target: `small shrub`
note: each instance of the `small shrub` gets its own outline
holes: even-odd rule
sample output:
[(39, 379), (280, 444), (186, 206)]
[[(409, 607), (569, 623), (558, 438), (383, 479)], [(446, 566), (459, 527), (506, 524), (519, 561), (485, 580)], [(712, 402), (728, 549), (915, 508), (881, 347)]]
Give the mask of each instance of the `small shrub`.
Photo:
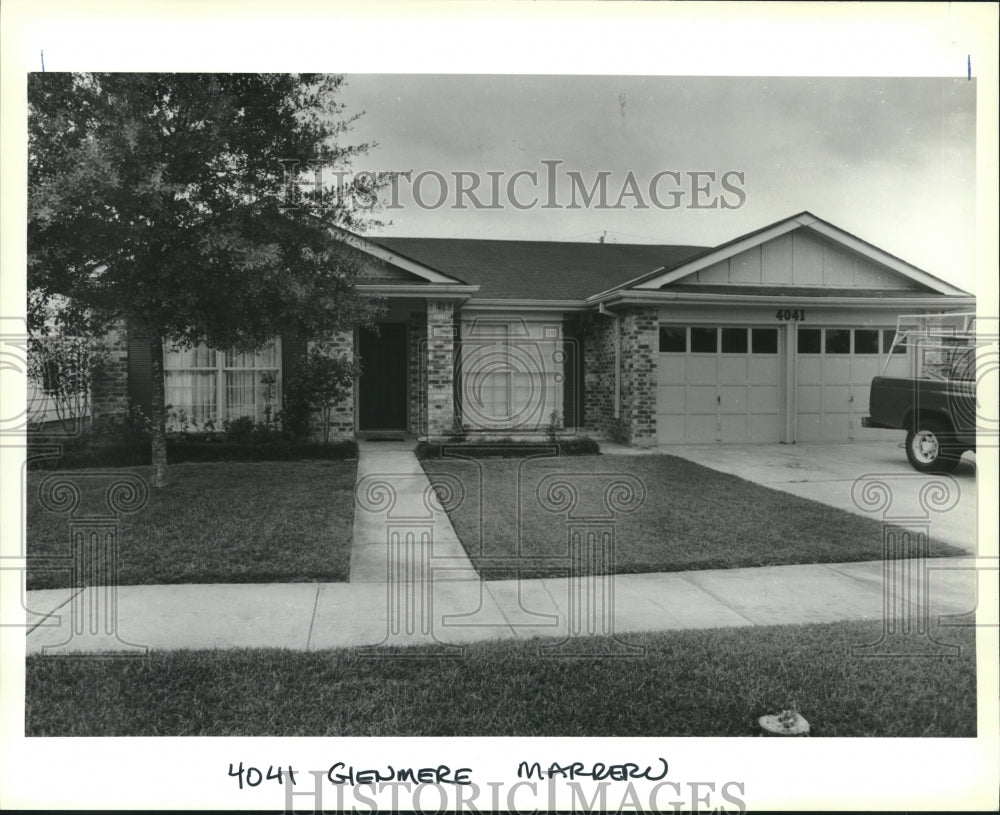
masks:
[(564, 429), (561, 415), (558, 411), (553, 410), (550, 415), (550, 419), (546, 428), (546, 437), (550, 443), (556, 443), (560, 432)]
[(562, 440), (558, 442), (561, 455), (573, 456), (578, 455), (596, 455), (600, 453), (600, 447), (597, 441), (587, 436), (581, 436)]
[(418, 442), (413, 452), (418, 460), (432, 459), (441, 458), (440, 444), (431, 443), (424, 441)]
[(248, 416), (242, 416), (237, 418), (225, 420), (223, 424), (225, 433), (227, 440), (237, 444), (245, 444), (250, 442), (254, 433), (254, 422), (252, 418)]
[(264, 402), (263, 415), (263, 425), (266, 430), (277, 429), (279, 426), (279, 419), (273, 408), (273, 402), (276, 394), (277, 376), (274, 371), (265, 371), (260, 374), (260, 382), (262, 386), (262, 397)]
[(611, 441), (621, 444), (631, 444), (631, 435), (627, 424), (622, 417), (612, 418), (608, 425), (607, 433)]
[(461, 443), (465, 441), (468, 435), (466, 427), (456, 415), (453, 419), (451, 432), (448, 438), (449, 443)]

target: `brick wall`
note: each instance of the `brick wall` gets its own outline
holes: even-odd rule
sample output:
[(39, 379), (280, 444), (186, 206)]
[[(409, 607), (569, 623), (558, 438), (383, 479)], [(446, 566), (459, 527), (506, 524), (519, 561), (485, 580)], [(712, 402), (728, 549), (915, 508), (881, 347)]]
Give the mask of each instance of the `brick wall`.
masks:
[[(353, 384), (331, 412), (330, 421), (330, 440), (354, 439), (355, 427), (355, 388)], [(313, 341), (308, 342), (308, 348), (320, 347), (330, 355), (352, 356), (354, 352), (354, 331), (348, 331), (335, 334), (325, 339), (320, 343)], [(322, 415), (314, 411), (311, 415), (311, 435), (318, 440), (323, 440)]]
[[(658, 311), (652, 308), (629, 308), (619, 312), (617, 323), (611, 316), (603, 315), (595, 319), (584, 342), (585, 422), (589, 430), (611, 437), (616, 435), (615, 424), (626, 442), (640, 446), (656, 444), (656, 372), (658, 344)], [(615, 328), (617, 324), (621, 351), (620, 422), (615, 420)]]
[(427, 408), (427, 436), (437, 438), (449, 434), (453, 426), (454, 412), (454, 308), (450, 301), (429, 300), (427, 304)]
[(121, 422), (128, 413), (129, 407), (128, 378), (128, 335), (123, 323), (112, 328), (98, 344), (106, 354), (103, 365), (92, 381), (91, 401), (91, 414), (95, 425), (110, 423), (115, 424)]
[(657, 356), (658, 350), (658, 311), (654, 308), (632, 308), (622, 312), (621, 329), (622, 350), (621, 355), (621, 416), (632, 445), (649, 446), (656, 443)]

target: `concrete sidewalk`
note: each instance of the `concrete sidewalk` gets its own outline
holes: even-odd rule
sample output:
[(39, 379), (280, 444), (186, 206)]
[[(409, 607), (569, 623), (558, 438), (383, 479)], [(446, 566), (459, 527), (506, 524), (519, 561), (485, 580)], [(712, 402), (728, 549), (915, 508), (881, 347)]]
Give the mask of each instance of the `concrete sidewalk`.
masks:
[[(576, 636), (722, 627), (882, 619), (886, 607), (894, 617), (909, 617), (915, 627), (925, 611), (933, 629), (940, 615), (972, 613), (976, 605), (976, 563), (971, 559), (928, 559), (925, 570), (909, 568), (920, 561), (896, 561), (889, 582), (884, 581), (882, 562), (848, 563), (520, 581), (438, 580), (435, 572), (427, 582), (123, 586), (114, 591), (101, 588), (28, 591), (29, 625), (28, 654), (109, 651), (272, 647), (309, 651), (348, 646), (406, 646), (438, 643), (442, 648), (485, 639)], [(929, 599), (925, 609), (916, 604), (918, 583)]]

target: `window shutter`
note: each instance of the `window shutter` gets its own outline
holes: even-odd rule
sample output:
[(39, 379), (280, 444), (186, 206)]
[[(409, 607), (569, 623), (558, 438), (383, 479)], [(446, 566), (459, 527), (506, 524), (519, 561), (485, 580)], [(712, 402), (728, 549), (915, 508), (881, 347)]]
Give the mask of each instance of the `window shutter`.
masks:
[(147, 337), (138, 336), (133, 332), (129, 332), (128, 345), (128, 394), (131, 404), (140, 408), (146, 416), (150, 416), (152, 400), (152, 385), (150, 347), (150, 343)]
[(283, 386), (300, 367), (307, 351), (307, 342), (301, 338), (289, 335), (281, 335), (281, 371), (280, 376), (282, 384), (282, 394), (286, 393)]
[(584, 351), (585, 333), (575, 323), (568, 321), (563, 324), (563, 345), (564, 355), (563, 374), (564, 378), (563, 391), (563, 424), (566, 429), (576, 429), (584, 427), (584, 389), (585, 385), (584, 364)]

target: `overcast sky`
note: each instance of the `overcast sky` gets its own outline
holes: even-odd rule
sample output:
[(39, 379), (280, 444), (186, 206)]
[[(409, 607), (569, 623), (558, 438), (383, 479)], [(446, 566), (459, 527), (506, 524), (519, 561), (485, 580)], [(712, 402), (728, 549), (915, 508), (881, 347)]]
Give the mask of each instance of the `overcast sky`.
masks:
[[(341, 97), (351, 112), (365, 112), (352, 132), (352, 141), (371, 140), (380, 143), (356, 168), (440, 173), (450, 182), (446, 204), (431, 209), (441, 190), (435, 176), (427, 175), (420, 186), (424, 208), (414, 203), (409, 182), (400, 181), (399, 204), (381, 234), (594, 241), (607, 229), (609, 241), (715, 245), (804, 209), (954, 284), (974, 292), (975, 83), (963, 79), (770, 78), (351, 74)], [(569, 171), (579, 172), (589, 189), (600, 171), (607, 171), (608, 204), (614, 204), (632, 172), (645, 208), (632, 195), (623, 199), (624, 209), (590, 207), (546, 209), (545, 161), (557, 161), (557, 202), (568, 203)], [(477, 197), (489, 204), (488, 172), (500, 173), (500, 208), (454, 210), (456, 170), (477, 173), (483, 178)], [(689, 172), (716, 172), (716, 181), (697, 201), (703, 203), (721, 194), (734, 208), (694, 209)], [(681, 172), (681, 188), (672, 176), (660, 176), (660, 202), (670, 202), (669, 189), (684, 190), (677, 209), (658, 209), (649, 197), (650, 181), (661, 171)], [(514, 190), (520, 204), (539, 194), (539, 205), (520, 211), (506, 198), (506, 184), (519, 169), (539, 173), (537, 186), (522, 177)], [(743, 190), (745, 201), (718, 185), (726, 172), (744, 173), (728, 179)]]

